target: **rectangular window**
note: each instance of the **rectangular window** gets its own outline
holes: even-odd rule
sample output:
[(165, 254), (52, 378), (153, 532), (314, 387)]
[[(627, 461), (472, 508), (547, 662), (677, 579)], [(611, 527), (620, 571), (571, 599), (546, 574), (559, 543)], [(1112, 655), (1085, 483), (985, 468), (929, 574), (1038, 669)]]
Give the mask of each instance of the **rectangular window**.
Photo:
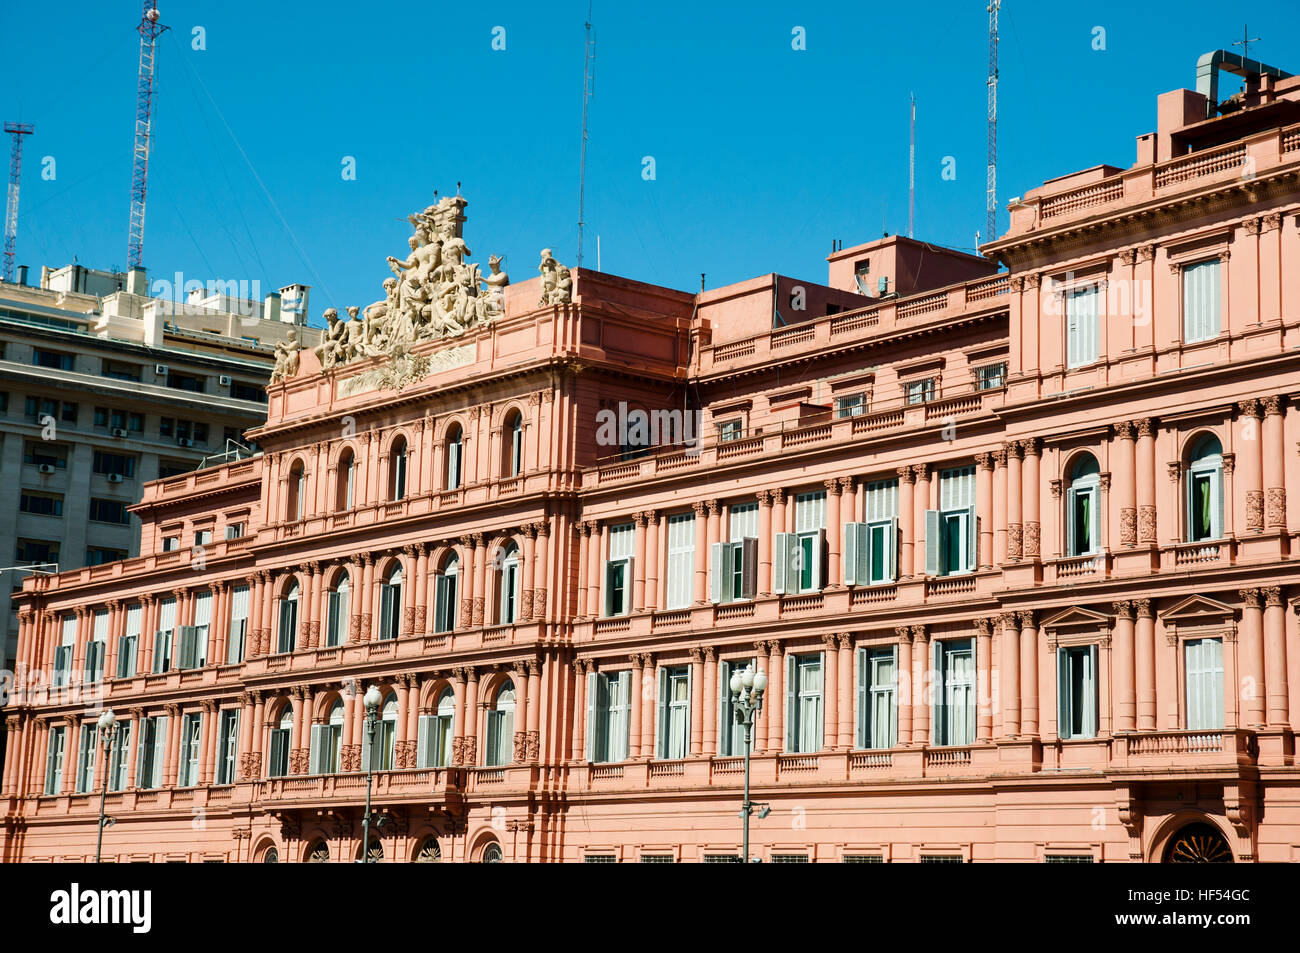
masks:
[(142, 623), (143, 607), (137, 604), (128, 606), (125, 632), (119, 639), (118, 645), (116, 674), (118, 678), (127, 678), (136, 675), (137, 653)]
[(33, 365), (44, 368), (63, 371), (74, 371), (74, 355), (37, 347), (33, 349)]
[(745, 730), (743, 724), (736, 721), (736, 710), (732, 700), (729, 682), (735, 672), (742, 672), (749, 666), (757, 667), (753, 658), (750, 659), (721, 660), (719, 664), (719, 732), (718, 736), (719, 754), (723, 756), (739, 757), (745, 755)]
[(933, 744), (938, 745), (969, 745), (974, 743), (976, 710), (975, 697), (975, 664), (973, 639), (938, 641), (933, 642), (936, 695), (933, 713)]
[(216, 773), (216, 783), (222, 785), (236, 783), (236, 764), (238, 744), (238, 723), (239, 711), (235, 709), (225, 709), (220, 712)]
[(976, 390), (981, 391), (1003, 387), (1006, 382), (1007, 362), (1000, 362), (993, 364), (985, 365), (975, 368)]
[(210, 544), (212, 540), (212, 529), (200, 529), (195, 531), (194, 536), (194, 545), (197, 547), (206, 546)]
[(89, 520), (96, 522), (104, 522), (122, 525), (129, 525), (129, 515), (124, 502), (97, 498), (91, 498), (89, 512)]
[(350, 588), (346, 577), (343, 577), (337, 586), (327, 592), (327, 620), (325, 642), (326, 648), (342, 645), (349, 628), (350, 598)]
[(93, 412), (93, 425), (96, 427), (105, 428), (109, 426), (110, 410), (107, 408), (96, 406)]
[(239, 381), (233, 381), (231, 387), (231, 397), (235, 399), (261, 403), (267, 403), (267, 395), (265, 389), (260, 386)]
[(135, 786), (144, 789), (161, 787), (166, 756), (167, 728), (168, 716), (146, 716), (142, 722), (137, 745)]
[(182, 731), (180, 742), (178, 787), (192, 787), (199, 783), (199, 754), (202, 725), (202, 713), (187, 713), (182, 718)]
[(55, 649), (52, 682), (55, 687), (62, 687), (69, 684), (71, 671), (77, 638), (77, 620), (75, 616), (64, 616), (61, 622), (61, 637), (59, 645)]
[(92, 683), (100, 681), (103, 677), (109, 628), (109, 614), (107, 610), (94, 612), (91, 637), (87, 647), (84, 671), (85, 681)]
[(1101, 290), (1096, 284), (1075, 289), (1065, 293), (1067, 353), (1067, 366), (1072, 369), (1096, 362), (1099, 356), (1100, 334), (1099, 318)]
[(1183, 323), (1184, 343), (1193, 343), (1217, 337), (1221, 330), (1220, 262), (1217, 258), (1184, 266), (1182, 270), (1183, 290)]
[(93, 456), (93, 471), (97, 474), (109, 476), (115, 475), (127, 479), (133, 478), (135, 474), (136, 457), (129, 455), (95, 450)]
[(141, 366), (139, 365), (105, 359), (102, 364), (101, 375), (110, 378), (135, 382), (141, 382)]
[(753, 600), (756, 596), (758, 539), (750, 537), (730, 542), (712, 544), (710, 556), (710, 601), (716, 604)]
[(924, 378), (906, 382), (904, 387), (905, 401), (908, 405), (924, 404), (933, 400), (935, 395), (935, 382), (933, 378)]
[(1221, 638), (1205, 638), (1185, 641), (1186, 699), (1186, 728), (1193, 730), (1206, 730), (1221, 729), (1224, 725), (1223, 647)]
[(41, 441), (27, 441), (24, 445), (24, 464), (41, 467), (50, 467), (56, 469), (65, 469), (67, 465), (68, 449), (65, 445)]
[(632, 672), (626, 670), (612, 673), (592, 672), (588, 677), (586, 748), (588, 760), (594, 762), (617, 762), (626, 760), (628, 755), (629, 712), (632, 701)]
[(666, 609), (678, 609), (690, 607), (693, 600), (695, 526), (693, 513), (669, 515), (668, 524), (667, 590)]
[(690, 729), (690, 666), (674, 667), (660, 667), (659, 672), (659, 706), (658, 757), (662, 759), (681, 759), (687, 756)]
[(80, 726), (75, 791), (80, 794), (89, 793), (94, 787), (96, 760), (96, 741), (97, 729), (94, 724), (84, 724)]
[(47, 758), (44, 794), (49, 795), (55, 795), (61, 793), (63, 784), (63, 774), (66, 739), (66, 726), (50, 727)]
[(22, 538), (16, 540), (15, 551), (15, 558), (18, 563), (56, 564), (59, 560), (59, 544), (55, 542)]
[(1058, 648), (1058, 736), (1063, 739), (1096, 737), (1097, 732), (1098, 679), (1097, 674), (1097, 645)]
[(863, 415), (867, 407), (865, 393), (856, 393), (856, 394), (841, 396), (836, 399), (836, 414), (838, 418), (853, 417)]
[(200, 393), (204, 392), (204, 378), (196, 376), (177, 373), (169, 373), (166, 381), (167, 387)]
[(456, 621), (458, 577), (458, 564), (452, 564), (447, 571), (437, 574), (436, 579), (434, 631), (438, 633), (450, 632), (455, 629)]
[(115, 548), (90, 546), (86, 548), (85, 565), (90, 566), (102, 565), (109, 562), (122, 560), (128, 557), (127, 551)]
[(174, 535), (170, 536), (164, 536), (162, 540), (162, 553), (178, 551), (179, 547), (180, 537)]
[(124, 790), (128, 783), (127, 773), (129, 765), (129, 755), (131, 748), (132, 723), (124, 721), (119, 721), (114, 730), (110, 759), (109, 790), (114, 791)]
[(793, 534), (779, 533), (775, 535), (773, 559), (773, 592), (790, 594), (820, 591), (823, 585), (826, 548), (825, 539), (825, 491), (797, 495), (795, 501), (795, 530)]
[(635, 527), (633, 523), (610, 526), (608, 537), (608, 558), (605, 565), (605, 616), (615, 616), (631, 612), (635, 533)]
[(228, 637), (227, 664), (236, 664), (242, 662), (244, 658), (249, 613), (250, 591), (249, 586), (240, 586), (232, 589), (231, 600), (230, 632)]
[(242, 538), (245, 533), (245, 524), (241, 522), (227, 524), (225, 528), (225, 539), (230, 540)]
[(897, 742), (897, 646), (863, 648), (858, 651), (858, 746), (865, 748), (893, 748)]
[(159, 616), (159, 628), (155, 634), (153, 665), (153, 673), (157, 674), (169, 671), (172, 666), (172, 653), (177, 612), (177, 604), (175, 598), (169, 598), (160, 603)]
[(1071, 483), (1066, 495), (1067, 521), (1067, 553), (1072, 556), (1092, 555), (1100, 549), (1100, 477), (1095, 471), (1076, 477)]
[(1223, 535), (1222, 525), (1223, 513), (1222, 474), (1221, 458), (1218, 454), (1196, 461), (1187, 472), (1187, 499), (1188, 541), (1193, 542), (1221, 539)]
[(718, 433), (720, 442), (728, 442), (741, 439), (743, 435), (743, 427), (741, 419), (733, 419), (720, 422), (718, 425)]
[(63, 510), (63, 498), (62, 494), (38, 492), (23, 489), (20, 496), (20, 511), (31, 515), (62, 516)]
[(895, 581), (898, 543), (897, 518), (897, 479), (868, 483), (865, 488), (865, 523), (845, 523), (842, 564), (845, 586), (872, 585)]
[(943, 471), (940, 475), (940, 510), (926, 510), (926, 573), (933, 576), (943, 576), (974, 571), (977, 561), (978, 528), (974, 502), (974, 467), (964, 467)]
[(786, 656), (786, 702), (787, 706), (786, 747), (787, 752), (815, 752), (823, 749), (823, 684), (824, 652)]

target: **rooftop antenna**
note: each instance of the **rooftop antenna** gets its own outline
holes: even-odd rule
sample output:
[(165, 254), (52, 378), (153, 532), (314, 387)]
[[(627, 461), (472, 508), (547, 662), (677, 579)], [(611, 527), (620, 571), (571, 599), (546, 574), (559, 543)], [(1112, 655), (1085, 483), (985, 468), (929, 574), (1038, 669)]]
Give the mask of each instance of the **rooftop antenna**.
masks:
[(13, 283), (15, 276), (15, 252), (23, 140), (23, 136), (33, 134), (35, 128), (32, 124), (4, 122), (4, 132), (11, 135), (12, 141), (8, 193), (6, 209), (3, 260), (3, 281)]
[(584, 75), (580, 172), (577, 260), (577, 267), (581, 267), (583, 259), (583, 246), (585, 199), (585, 171), (588, 136), (588, 107), (590, 99), (594, 92), (594, 75), (595, 39), (592, 30), (592, 0), (589, 0), (589, 8), (585, 25), (586, 35), (584, 61)]
[(1232, 45), (1243, 47), (1242, 60), (1249, 60), (1249, 45), (1253, 42), (1260, 42), (1262, 38), (1258, 37), (1250, 38), (1248, 35), (1248, 24), (1243, 24), (1243, 39), (1239, 41), (1233, 41)]
[(916, 110), (914, 94), (910, 94), (910, 133), (909, 156), (909, 199), (908, 222), (908, 236), (910, 240), (913, 236), (914, 214), (915, 175), (915, 132)]
[(986, 211), (987, 221), (986, 236), (991, 241), (996, 235), (997, 210), (996, 205), (997, 117), (998, 55), (998, 17), (1001, 0), (991, 0), (988, 9), (989, 54), (987, 88), (987, 117), (988, 151)]
[(142, 260), (146, 198), (148, 159), (151, 146), (151, 116), (155, 85), (155, 61), (157, 38), (168, 28), (160, 23), (155, 0), (144, 0), (142, 20), (138, 28), (141, 38), (138, 77), (138, 87), (128, 251), (128, 270), (141, 267)]

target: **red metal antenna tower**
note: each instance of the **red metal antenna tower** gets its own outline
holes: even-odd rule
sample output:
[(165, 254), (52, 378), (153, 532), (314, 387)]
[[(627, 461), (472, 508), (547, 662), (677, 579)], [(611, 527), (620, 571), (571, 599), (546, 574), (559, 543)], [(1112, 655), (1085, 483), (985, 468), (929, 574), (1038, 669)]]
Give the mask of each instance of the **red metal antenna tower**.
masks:
[(155, 78), (154, 68), (157, 38), (168, 28), (161, 24), (155, 0), (144, 0), (142, 20), (138, 29), (141, 37), (138, 80), (137, 112), (135, 127), (132, 196), (130, 215), (128, 269), (140, 268), (142, 260), (145, 214), (148, 160), (151, 144), (151, 117)]
[(32, 134), (35, 128), (32, 124), (4, 122), (4, 132), (11, 135), (12, 141), (8, 193), (6, 210), (3, 261), (3, 281), (13, 283), (15, 272), (15, 251), (19, 197), (23, 136)]

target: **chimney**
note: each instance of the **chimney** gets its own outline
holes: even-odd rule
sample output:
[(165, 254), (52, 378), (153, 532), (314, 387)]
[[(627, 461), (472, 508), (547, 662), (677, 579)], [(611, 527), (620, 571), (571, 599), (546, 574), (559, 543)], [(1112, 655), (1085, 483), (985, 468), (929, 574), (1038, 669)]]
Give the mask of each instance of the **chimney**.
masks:
[(1174, 132), (1190, 124), (1206, 119), (1207, 99), (1202, 93), (1180, 89), (1161, 94), (1157, 100), (1157, 124), (1156, 161), (1160, 162), (1184, 154), (1187, 150), (1185, 143), (1175, 141)]
[(126, 290), (128, 294), (146, 297), (148, 296), (148, 287), (145, 269), (141, 267), (130, 268), (127, 274), (127, 279)]
[(17, 268), (17, 277), (19, 285), (26, 286), (28, 279), (28, 265), (19, 265)]
[(262, 320), (277, 321), (281, 320), (281, 295), (277, 292), (271, 292), (266, 295), (263, 303), (262, 316)]

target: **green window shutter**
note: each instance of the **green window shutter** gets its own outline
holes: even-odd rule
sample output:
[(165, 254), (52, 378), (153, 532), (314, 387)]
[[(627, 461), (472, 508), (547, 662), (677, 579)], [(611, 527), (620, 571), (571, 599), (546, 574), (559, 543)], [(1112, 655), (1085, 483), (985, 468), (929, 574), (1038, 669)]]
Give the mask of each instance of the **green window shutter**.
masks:
[[(860, 549), (857, 529), (861, 524), (849, 522), (844, 524), (842, 538), (843, 542), (842, 563), (842, 581), (845, 586), (854, 586), (859, 584), (859, 576), (855, 571)], [(861, 580), (864, 584), (867, 580)]]
[(967, 508), (967, 537), (966, 570), (973, 571), (978, 567), (978, 533), (979, 529), (975, 506), (973, 505)]
[(772, 590), (776, 595), (797, 591), (797, 579), (792, 567), (792, 555), (797, 546), (797, 539), (793, 534), (777, 533), (774, 537), (772, 556)]
[(658, 691), (657, 704), (658, 721), (657, 740), (657, 756), (662, 759), (669, 756), (668, 746), (669, 694), (669, 670), (662, 666), (658, 668), (657, 687)]
[(862, 647), (857, 650), (858, 673), (857, 696), (858, 711), (857, 716), (857, 746), (862, 748), (871, 747), (870, 741), (869, 700), (870, 677), (868, 649)]
[(615, 614), (614, 605), (615, 594), (614, 590), (616, 567), (616, 562), (607, 560), (604, 564), (604, 615), (608, 617)]
[(795, 752), (799, 749), (797, 743), (798, 735), (798, 687), (796, 683), (796, 674), (797, 670), (796, 659), (795, 655), (787, 655), (785, 659), (786, 669), (785, 687), (786, 691), (786, 728), (785, 748), (786, 752)]
[(1066, 537), (1065, 542), (1067, 555), (1079, 555), (1079, 542), (1076, 538), (1076, 526), (1078, 518), (1077, 502), (1078, 492), (1072, 487), (1067, 490), (1066, 497)]
[(711, 544), (710, 551), (709, 580), (710, 584), (710, 600), (714, 605), (727, 601), (730, 578), (729, 567), (727, 556), (729, 549), (729, 544), (719, 542)]
[(746, 537), (738, 544), (741, 550), (742, 564), (742, 590), (738, 597), (745, 600), (752, 600), (756, 598), (757, 592), (758, 546), (758, 538)]
[(144, 788), (149, 788), (148, 778), (145, 774), (148, 756), (147, 752), (151, 750), (147, 742), (148, 734), (147, 727), (150, 719), (145, 718), (140, 720), (139, 736), (137, 740), (136, 765), (136, 775), (134, 781), (135, 787)]
[(942, 546), (941, 531), (941, 513), (937, 510), (925, 510), (925, 573), (930, 576), (938, 576), (942, 574), (941, 557)]

